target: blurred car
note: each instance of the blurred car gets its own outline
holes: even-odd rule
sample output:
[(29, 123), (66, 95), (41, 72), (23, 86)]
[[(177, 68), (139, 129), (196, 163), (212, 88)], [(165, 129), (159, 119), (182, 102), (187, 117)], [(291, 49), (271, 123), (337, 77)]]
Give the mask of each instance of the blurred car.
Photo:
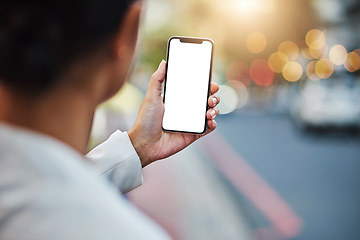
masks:
[(290, 108), (290, 112), (298, 126), (304, 129), (355, 129), (359, 130), (360, 126), (360, 84), (354, 84), (354, 81), (351, 81), (347, 75), (343, 74), (344, 75), (335, 75), (327, 79), (323, 79), (316, 81), (308, 79), (292, 105)]

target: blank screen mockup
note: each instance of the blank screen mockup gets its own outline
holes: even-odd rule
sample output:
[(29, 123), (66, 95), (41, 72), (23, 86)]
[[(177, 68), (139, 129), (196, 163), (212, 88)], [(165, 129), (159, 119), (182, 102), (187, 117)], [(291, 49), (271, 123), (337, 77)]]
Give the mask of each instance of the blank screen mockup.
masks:
[(207, 105), (208, 89), (210, 78), (212, 51), (213, 44), (209, 41), (203, 41), (200, 43), (183, 42), (175, 38), (170, 40), (168, 48), (167, 74), (164, 99), (165, 111), (163, 121), (163, 128), (167, 130), (187, 132), (198, 133), (202, 133), (205, 129)]

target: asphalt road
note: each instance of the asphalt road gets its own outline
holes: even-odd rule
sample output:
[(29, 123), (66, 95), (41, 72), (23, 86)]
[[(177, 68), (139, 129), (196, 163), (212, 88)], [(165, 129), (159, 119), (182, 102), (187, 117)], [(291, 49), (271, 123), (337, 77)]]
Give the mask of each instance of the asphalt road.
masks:
[[(304, 227), (299, 235), (293, 239), (303, 240), (322, 239), (330, 240), (345, 239), (360, 239), (360, 137), (352, 137), (327, 134), (323, 135), (312, 135), (304, 134), (297, 129), (286, 115), (264, 114), (232, 114), (224, 116), (219, 116), (217, 120), (218, 124), (217, 130), (230, 144), (255, 170), (281, 196), (303, 221)], [(241, 203), (245, 208), (248, 216), (255, 229), (268, 225), (268, 220), (245, 196)]]

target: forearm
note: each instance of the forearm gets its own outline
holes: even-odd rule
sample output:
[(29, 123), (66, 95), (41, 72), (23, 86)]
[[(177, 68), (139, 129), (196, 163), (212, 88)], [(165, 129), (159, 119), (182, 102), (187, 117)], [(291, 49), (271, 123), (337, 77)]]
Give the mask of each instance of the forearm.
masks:
[(142, 184), (142, 168), (140, 160), (126, 132), (115, 131), (107, 140), (96, 147), (85, 156), (98, 167), (100, 174), (106, 177), (110, 180), (124, 193), (128, 192)]

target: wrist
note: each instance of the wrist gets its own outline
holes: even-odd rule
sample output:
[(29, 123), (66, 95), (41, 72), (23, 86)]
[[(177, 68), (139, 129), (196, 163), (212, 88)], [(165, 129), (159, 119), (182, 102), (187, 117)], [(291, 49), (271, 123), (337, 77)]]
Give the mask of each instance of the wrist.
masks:
[(127, 132), (131, 142), (141, 162), (141, 164), (143, 168), (149, 164), (147, 159), (147, 155), (145, 150), (144, 148), (144, 144), (141, 143), (141, 139), (138, 139), (137, 136), (136, 132), (132, 129)]

